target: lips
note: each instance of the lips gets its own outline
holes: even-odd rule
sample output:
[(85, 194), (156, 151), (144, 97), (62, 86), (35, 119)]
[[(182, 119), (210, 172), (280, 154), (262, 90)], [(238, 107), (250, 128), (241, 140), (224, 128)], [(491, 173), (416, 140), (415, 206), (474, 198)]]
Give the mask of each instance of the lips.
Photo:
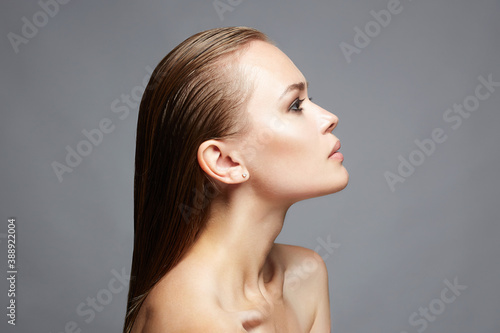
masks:
[(343, 153), (338, 152), (338, 151), (341, 147), (340, 141), (337, 141), (333, 148), (328, 157), (330, 159), (337, 159), (342, 161), (344, 158), (342, 154)]

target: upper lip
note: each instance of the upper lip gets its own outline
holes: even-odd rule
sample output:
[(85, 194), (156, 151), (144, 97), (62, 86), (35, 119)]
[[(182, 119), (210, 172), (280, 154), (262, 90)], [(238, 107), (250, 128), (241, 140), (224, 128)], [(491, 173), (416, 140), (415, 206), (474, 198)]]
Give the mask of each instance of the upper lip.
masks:
[(331, 151), (328, 157), (330, 157), (341, 148), (341, 144), (340, 141), (337, 141)]

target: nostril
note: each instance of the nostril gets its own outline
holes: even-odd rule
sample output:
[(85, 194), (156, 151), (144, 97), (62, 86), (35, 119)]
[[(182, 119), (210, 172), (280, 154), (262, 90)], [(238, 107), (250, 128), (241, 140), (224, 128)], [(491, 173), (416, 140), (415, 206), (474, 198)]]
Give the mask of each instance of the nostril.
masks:
[(321, 112), (322, 110), (321, 118), (320, 118), (322, 123), (321, 127), (323, 131), (324, 134), (330, 133), (335, 129), (338, 124), (339, 118), (334, 114), (324, 109), (320, 108)]
[(335, 128), (337, 123), (336, 122), (332, 122), (326, 130), (326, 133), (331, 133), (334, 129)]

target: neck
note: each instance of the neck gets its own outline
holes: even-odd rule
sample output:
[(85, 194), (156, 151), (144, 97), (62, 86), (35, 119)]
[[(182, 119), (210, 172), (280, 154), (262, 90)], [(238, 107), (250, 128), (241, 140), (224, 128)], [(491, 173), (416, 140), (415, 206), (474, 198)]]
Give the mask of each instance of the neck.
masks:
[(200, 260), (209, 272), (213, 273), (218, 286), (231, 295), (249, 296), (260, 293), (263, 285), (271, 279), (273, 274), (273, 265), (269, 259), (269, 255), (274, 245), (274, 241), (282, 229), (285, 216), (289, 206), (274, 206), (264, 200), (248, 199), (247, 195), (232, 193), (231, 198), (220, 196), (214, 199), (210, 208), (210, 214), (205, 228), (189, 253), (189, 256), (193, 256)]

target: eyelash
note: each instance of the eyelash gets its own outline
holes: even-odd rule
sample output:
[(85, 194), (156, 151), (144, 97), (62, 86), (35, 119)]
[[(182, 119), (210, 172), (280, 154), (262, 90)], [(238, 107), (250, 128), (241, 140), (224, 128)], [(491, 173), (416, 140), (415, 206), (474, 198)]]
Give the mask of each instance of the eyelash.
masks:
[[(297, 112), (302, 112), (303, 110), (304, 109), (300, 107), (302, 103), (305, 99), (300, 99), (298, 98), (294, 100), (294, 101), (290, 106), (288, 110), (288, 111)], [(312, 99), (313, 98), (309, 98), (310, 102)]]

